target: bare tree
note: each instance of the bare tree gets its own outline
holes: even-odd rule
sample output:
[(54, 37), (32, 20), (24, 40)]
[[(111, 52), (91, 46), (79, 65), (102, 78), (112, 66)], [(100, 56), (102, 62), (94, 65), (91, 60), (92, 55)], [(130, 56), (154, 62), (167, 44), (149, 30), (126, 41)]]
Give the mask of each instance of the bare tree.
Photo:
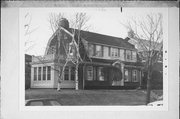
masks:
[(35, 46), (35, 44), (30, 38), (31, 34), (36, 31), (39, 27), (34, 28), (33, 26), (32, 28), (32, 15), (30, 13), (26, 13), (24, 17), (24, 18), (26, 21), (26, 23), (24, 25), (24, 29), (25, 31), (24, 36), (26, 37), (25, 42), (25, 52), (26, 52), (30, 49)]
[[(68, 62), (71, 62), (75, 64), (75, 87), (77, 91), (78, 89), (78, 69), (80, 62), (83, 62), (83, 59), (81, 58), (79, 50), (81, 46), (80, 40), (81, 38), (81, 30), (87, 30), (88, 28), (88, 26), (86, 26), (86, 22), (87, 23), (89, 19), (86, 14), (87, 13), (76, 13), (75, 16), (75, 18), (71, 20), (72, 30), (72, 32), (69, 31), (61, 26), (61, 20), (62, 20), (64, 15), (62, 14), (50, 14), (49, 18), (49, 22), (52, 30), (53, 32), (57, 32), (58, 43), (58, 47), (57, 56), (56, 56), (58, 60), (58, 64), (60, 64), (61, 63), (60, 58), (61, 60), (60, 53), (60, 48), (63, 47), (65, 49), (66, 57), (65, 62), (62, 69), (61, 70), (60, 65), (58, 69), (58, 71), (57, 69), (59, 75), (58, 80), (58, 85), (57, 90), (60, 90), (60, 85), (62, 78), (63, 80), (64, 72), (65, 68)], [(62, 42), (62, 46), (61, 45), (62, 40), (61, 39), (61, 34), (60, 30), (62, 30), (71, 36), (72, 39), (70, 45), (69, 43), (69, 48), (65, 47)], [(71, 55), (71, 50), (75, 50), (75, 55), (73, 58)]]
[[(162, 35), (163, 37), (162, 22), (162, 14), (148, 14), (146, 17), (146, 19), (138, 20), (132, 19), (131, 23), (130, 20), (125, 27), (129, 30), (128, 35), (131, 38), (135, 40), (138, 45), (140, 49), (141, 55), (143, 57), (145, 64), (144, 70), (147, 72), (147, 89), (146, 104), (150, 102), (151, 88), (152, 70), (152, 69), (154, 65), (158, 61), (160, 56), (162, 53), (163, 44), (163, 40)], [(143, 40), (144, 39), (146, 40)]]

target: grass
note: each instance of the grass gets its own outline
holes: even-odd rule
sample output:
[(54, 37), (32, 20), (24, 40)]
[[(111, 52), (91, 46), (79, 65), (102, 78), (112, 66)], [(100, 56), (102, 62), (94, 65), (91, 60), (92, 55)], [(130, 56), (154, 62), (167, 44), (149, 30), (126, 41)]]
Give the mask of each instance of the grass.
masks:
[(144, 93), (140, 90), (76, 90), (62, 90), (59, 92), (53, 89), (29, 89), (31, 90), (26, 90), (25, 98), (27, 99), (46, 98), (54, 98), (58, 100), (62, 105), (144, 105), (145, 103), (145, 93)]

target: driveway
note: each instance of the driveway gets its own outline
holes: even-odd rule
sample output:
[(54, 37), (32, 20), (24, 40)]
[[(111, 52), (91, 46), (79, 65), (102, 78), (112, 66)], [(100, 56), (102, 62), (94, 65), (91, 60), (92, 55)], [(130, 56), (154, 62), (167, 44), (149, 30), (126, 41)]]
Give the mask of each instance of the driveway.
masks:
[(30, 89), (25, 91), (26, 92), (25, 97), (26, 99), (45, 98), (56, 98), (60, 104), (61, 103), (63, 105), (144, 105), (145, 103), (145, 94), (143, 91), (139, 90), (74, 90), (66, 89), (59, 91), (59, 92), (54, 89)]

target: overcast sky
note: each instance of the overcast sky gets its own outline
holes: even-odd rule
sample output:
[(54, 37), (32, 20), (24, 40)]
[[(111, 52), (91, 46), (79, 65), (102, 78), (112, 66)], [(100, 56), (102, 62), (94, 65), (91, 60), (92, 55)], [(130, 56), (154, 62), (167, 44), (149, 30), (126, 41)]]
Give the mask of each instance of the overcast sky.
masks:
[[(25, 52), (26, 54), (35, 55), (44, 55), (45, 49), (47, 45), (47, 43), (49, 39), (53, 33), (51, 29), (49, 24), (48, 19), (50, 13), (63, 13), (66, 18), (68, 19), (72, 19), (73, 15), (78, 12), (85, 12), (90, 18), (88, 23), (91, 27), (89, 31), (112, 36), (124, 38), (127, 37), (127, 29), (120, 23), (126, 24), (127, 21), (133, 18), (136, 19), (140, 19), (144, 18), (147, 14), (152, 13), (160, 13), (165, 14), (165, 9), (163, 8), (123, 8), (121, 13), (121, 8), (21, 8), (20, 11), (20, 17), (19, 21), (20, 29), (20, 41), (25, 41), (27, 42), (25, 46)], [(28, 28), (24, 26), (28, 24), (29, 26), (29, 31), (34, 31), (28, 35), (24, 35), (27, 29)], [(29, 23), (30, 19), (31, 17), (31, 22)]]

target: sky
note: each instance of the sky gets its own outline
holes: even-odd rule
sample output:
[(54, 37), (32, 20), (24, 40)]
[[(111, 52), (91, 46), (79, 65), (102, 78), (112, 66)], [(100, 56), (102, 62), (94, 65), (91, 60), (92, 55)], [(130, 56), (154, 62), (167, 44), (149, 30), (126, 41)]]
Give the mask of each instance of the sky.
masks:
[[(132, 19), (140, 19), (144, 18), (147, 14), (152, 13), (160, 13), (165, 14), (166, 9), (162, 8), (122, 8), (122, 13), (120, 8), (72, 8), (68, 7), (70, 8), (20, 8), (20, 16), (19, 20), (20, 30), (20, 40), (21, 42), (25, 42), (24, 49), (26, 54), (35, 55), (44, 55), (47, 44), (49, 39), (52, 35), (53, 33), (48, 20), (50, 12), (51, 13), (63, 13), (64, 15), (68, 20), (73, 18), (73, 15), (78, 12), (81, 12), (86, 13), (90, 20), (86, 23), (91, 26), (89, 30), (90, 32), (94, 32), (102, 34), (107, 35), (123, 38), (127, 38), (127, 29), (121, 24), (126, 24), (128, 20)], [(25, 35), (27, 31), (32, 33)], [(29, 30), (27, 30), (27, 23), (29, 27)]]

